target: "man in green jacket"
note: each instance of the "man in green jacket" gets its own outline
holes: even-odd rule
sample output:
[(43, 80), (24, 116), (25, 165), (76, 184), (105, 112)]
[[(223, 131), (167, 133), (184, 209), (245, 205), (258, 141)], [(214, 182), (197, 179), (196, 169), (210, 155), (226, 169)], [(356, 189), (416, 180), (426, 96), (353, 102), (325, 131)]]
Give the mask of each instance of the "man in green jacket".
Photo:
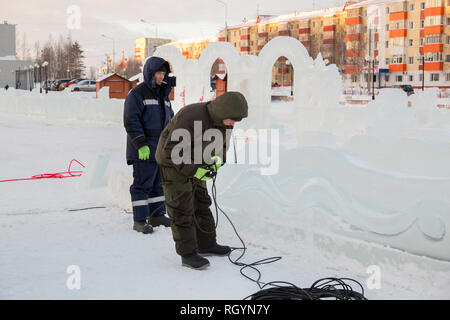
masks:
[[(173, 219), (171, 227), (177, 253), (182, 257), (182, 265), (196, 269), (203, 269), (209, 266), (209, 261), (200, 255), (214, 255), (227, 256), (231, 250), (229, 246), (218, 245), (216, 241), (215, 223), (210, 207), (212, 202), (206, 187), (206, 180), (210, 179), (211, 173), (218, 170), (225, 161), (231, 135), (231, 131), (236, 121), (240, 121), (248, 116), (248, 106), (245, 97), (237, 92), (227, 92), (213, 101), (202, 103), (191, 104), (181, 109), (169, 123), (162, 133), (157, 147), (156, 160), (161, 169), (162, 181), (168, 215)], [(215, 135), (213, 140), (210, 135)]]

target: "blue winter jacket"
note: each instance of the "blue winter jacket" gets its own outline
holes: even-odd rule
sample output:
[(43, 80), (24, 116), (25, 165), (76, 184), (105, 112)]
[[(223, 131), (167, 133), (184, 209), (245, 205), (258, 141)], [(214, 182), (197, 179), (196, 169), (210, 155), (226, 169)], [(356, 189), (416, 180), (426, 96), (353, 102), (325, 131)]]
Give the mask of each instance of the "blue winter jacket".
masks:
[(150, 156), (149, 161), (155, 161), (155, 155), (160, 134), (174, 115), (169, 98), (171, 88), (168, 83), (168, 71), (166, 74), (163, 85), (159, 86), (155, 83), (154, 76), (155, 72), (163, 65), (170, 71), (169, 63), (160, 57), (152, 57), (146, 61), (143, 69), (144, 81), (129, 92), (124, 105), (124, 113), (123, 118), (124, 124), (127, 134), (127, 143), (126, 158), (129, 165), (134, 161), (139, 159), (138, 154), (138, 149), (144, 146), (148, 145), (150, 149)]

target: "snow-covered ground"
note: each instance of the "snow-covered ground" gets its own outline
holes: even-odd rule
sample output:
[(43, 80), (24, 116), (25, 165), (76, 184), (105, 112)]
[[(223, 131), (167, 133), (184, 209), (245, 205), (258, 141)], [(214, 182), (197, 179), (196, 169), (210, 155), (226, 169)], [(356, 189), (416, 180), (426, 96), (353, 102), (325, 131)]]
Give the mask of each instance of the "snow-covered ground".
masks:
[[(17, 111), (22, 107), (29, 116), (3, 112), (0, 116), (0, 180), (31, 177), (36, 174), (66, 171), (71, 158), (79, 160), (86, 168), (74, 165), (73, 170), (84, 170), (83, 176), (78, 178), (54, 179), (0, 183), (0, 299), (89, 299), (94, 298), (117, 299), (241, 299), (258, 290), (257, 286), (240, 275), (239, 268), (233, 265), (225, 258), (211, 257), (211, 268), (200, 272), (181, 267), (180, 258), (176, 255), (170, 229), (158, 228), (154, 234), (144, 235), (132, 231), (132, 216), (119, 206), (117, 198), (129, 198), (126, 189), (103, 184), (115, 172), (131, 179), (131, 168), (125, 165), (125, 131), (118, 121), (107, 121), (120, 113), (122, 101), (110, 101), (111, 117), (102, 108), (95, 109), (95, 121), (86, 121), (89, 107), (95, 108), (97, 102), (88, 99), (62, 100), (61, 96), (37, 97), (34, 92), (17, 99), (17, 104), (10, 107)], [(260, 268), (263, 274), (262, 281), (285, 280), (306, 288), (320, 278), (333, 276), (354, 278), (364, 284), (368, 299), (411, 299), (450, 298), (450, 263), (401, 251), (370, 242), (317, 232), (312, 238), (302, 230), (295, 231), (295, 227), (301, 227), (301, 217), (291, 220), (286, 214), (273, 211), (269, 208), (258, 212), (258, 220), (244, 205), (245, 196), (233, 206), (227, 199), (226, 209), (249, 248), (243, 261), (250, 262), (273, 256), (283, 256), (282, 260)], [(280, 119), (285, 122), (286, 143), (297, 143), (290, 133), (295, 127), (288, 104), (275, 104), (273, 108)], [(240, 243), (223, 216), (221, 215), (218, 230), (218, 242), (239, 247)], [(381, 288), (369, 290), (367, 284), (372, 275), (368, 257), (382, 257), (377, 264), (380, 272)], [(68, 290), (66, 283), (70, 276), (67, 267), (77, 265), (81, 272), (81, 290)], [(49, 106), (43, 118), (38, 99), (47, 99)], [(221, 174), (226, 180), (237, 167), (225, 166)], [(318, 214), (315, 218), (327, 224), (333, 223), (329, 217)], [(101, 168), (109, 160), (109, 168), (114, 168), (103, 177)], [(100, 205), (107, 208), (82, 211), (68, 211)], [(77, 105), (81, 111), (67, 116)], [(356, 250), (348, 251), (349, 246)]]

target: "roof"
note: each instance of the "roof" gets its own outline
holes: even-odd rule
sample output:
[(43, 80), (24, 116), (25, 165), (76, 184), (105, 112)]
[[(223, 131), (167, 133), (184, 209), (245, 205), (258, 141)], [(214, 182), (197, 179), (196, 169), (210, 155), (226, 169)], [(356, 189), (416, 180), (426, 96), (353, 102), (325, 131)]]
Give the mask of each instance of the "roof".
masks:
[(0, 60), (4, 60), (13, 61), (17, 60), (15, 56), (11, 55), (12, 56), (6, 56), (0, 57)]
[(161, 46), (165, 46), (184, 45), (200, 43), (209, 42), (214, 42), (218, 41), (218, 37), (216, 36), (212, 36), (210, 37), (206, 37), (190, 39), (182, 40), (175, 41), (167, 43)]
[[(257, 24), (263, 25), (274, 23), (294, 21), (313, 18), (318, 17), (328, 16), (332, 16), (343, 12), (344, 6), (337, 7), (317, 10), (301, 12), (295, 12), (287, 14), (275, 16), (271, 15), (260, 17), (260, 22)], [(257, 19), (249, 19), (251, 20), (235, 25), (229, 26), (228, 29), (247, 27), (253, 26), (257, 23)]]
[(212, 78), (214, 79), (218, 79), (216, 78), (223, 80), (227, 77), (227, 76), (226, 72), (225, 74), (214, 74), (216, 75)]
[(373, 5), (388, 3), (401, 2), (403, 2), (403, 0), (366, 0), (347, 6), (347, 9), (354, 9), (368, 6)]
[(127, 79), (119, 74), (114, 72), (112, 73), (110, 73), (103, 76), (96, 80), (98, 82), (100, 82), (114, 75), (119, 76), (119, 77), (128, 81), (130, 80), (128, 79)]
[(136, 80), (141, 81), (141, 78), (143, 78), (143, 74), (141, 73), (139, 73), (129, 78), (129, 81), (134, 81)]

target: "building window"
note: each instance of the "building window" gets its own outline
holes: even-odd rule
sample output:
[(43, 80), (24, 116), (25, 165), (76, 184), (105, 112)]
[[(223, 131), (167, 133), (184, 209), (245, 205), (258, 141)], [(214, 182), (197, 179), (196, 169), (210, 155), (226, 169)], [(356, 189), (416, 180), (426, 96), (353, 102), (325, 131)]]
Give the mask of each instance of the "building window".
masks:
[(397, 75), (396, 78), (396, 82), (402, 82), (403, 80), (403, 76), (401, 75)]
[(424, 20), (420, 20), (420, 28), (423, 29), (424, 27), (424, 22), (425, 24)]
[(414, 64), (414, 57), (410, 56), (409, 58), (408, 56), (408, 64), (410, 64), (410, 65)]
[(413, 45), (413, 39), (409, 39), (409, 46), (412, 47)]
[(423, 74), (419, 74), (419, 81), (423, 81)]
[(388, 65), (389, 65), (389, 58), (385, 58), (385, 64)]
[(412, 20), (410, 23), (410, 29), (414, 29), (414, 23)]
[(351, 75), (351, 81), (353, 82), (357, 82), (358, 80), (358, 79), (357, 75)]
[(414, 11), (414, 4), (410, 4), (410, 11)]
[(450, 44), (450, 36), (447, 36), (446, 39), (446, 44)]
[(413, 82), (413, 75), (409, 75), (409, 82)]
[(388, 48), (389, 48), (389, 41), (386, 41), (385, 43), (385, 47)]
[(450, 18), (448, 16), (447, 19), (447, 25), (450, 25)]
[(385, 28), (387, 32), (388, 30), (389, 32), (389, 24), (386, 24)]
[(425, 9), (425, 2), (421, 2), (423, 3), (420, 3), (420, 9), (423, 10)]
[(389, 14), (390, 10), (389, 7), (386, 7), (386, 14)]
[(422, 47), (423, 46), (423, 42), (424, 42), (422, 37), (421, 39), (420, 37), (420, 46)]
[(432, 62), (438, 62), (442, 61), (442, 53), (438, 52), (429, 52), (425, 54), (425, 61)]
[(446, 55), (445, 63), (446, 62), (450, 62), (450, 55)]
[(439, 74), (437, 73), (431, 73), (430, 76), (430, 81), (439, 81)]
[(399, 55), (395, 56), (392, 56), (391, 61), (394, 64), (403, 64), (403, 56)]
[(450, 81), (450, 73), (446, 73), (446, 81)]

